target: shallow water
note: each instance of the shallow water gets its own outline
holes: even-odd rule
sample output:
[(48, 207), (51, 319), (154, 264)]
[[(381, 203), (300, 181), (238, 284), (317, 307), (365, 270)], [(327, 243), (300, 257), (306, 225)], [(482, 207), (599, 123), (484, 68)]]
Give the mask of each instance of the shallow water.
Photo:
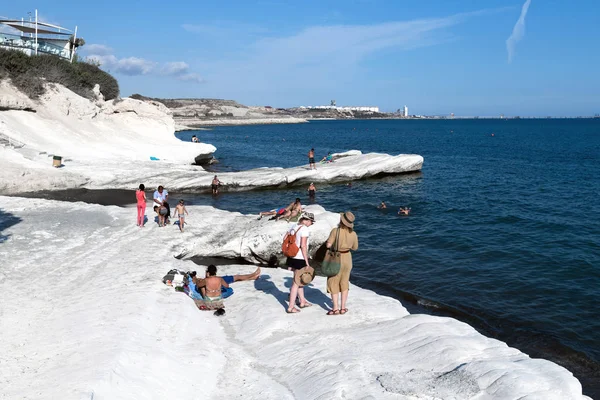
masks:
[[(453, 316), (536, 357), (548, 358), (568, 368), (583, 382), (585, 394), (600, 398), (600, 290), (600, 206), (597, 200), (600, 190), (600, 120), (484, 120), (378, 121), (323, 121), (297, 125), (275, 125), (215, 128), (211, 131), (189, 131), (176, 134), (183, 140), (189, 140), (194, 133), (201, 140), (215, 145), (220, 163), (213, 167), (218, 171), (232, 171), (260, 167), (289, 167), (307, 163), (307, 151), (314, 146), (318, 159), (331, 152), (359, 149), (365, 152), (421, 154), (425, 160), (422, 172), (342, 184), (317, 186), (316, 201), (330, 211), (352, 210), (356, 214), (360, 248), (354, 255), (353, 281), (360, 285), (419, 305), (434, 313)], [(309, 201), (303, 188), (221, 194), (214, 198), (207, 195), (185, 196), (190, 202), (250, 213), (286, 205), (297, 196)], [(412, 207), (411, 215), (403, 218), (395, 213), (400, 206)], [(386, 211), (376, 207), (382, 199), (389, 203)]]

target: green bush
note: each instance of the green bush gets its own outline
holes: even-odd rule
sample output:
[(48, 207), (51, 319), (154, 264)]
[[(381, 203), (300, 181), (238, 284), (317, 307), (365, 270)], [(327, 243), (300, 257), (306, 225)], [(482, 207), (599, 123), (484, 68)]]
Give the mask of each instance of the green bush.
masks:
[(92, 90), (95, 84), (100, 84), (100, 90), (107, 101), (119, 97), (119, 88), (117, 80), (106, 72), (87, 62), (75, 61), (71, 63), (64, 59), (50, 55), (29, 56), (19, 51), (0, 49), (0, 79), (9, 78), (16, 87), (33, 100), (45, 93), (44, 82), (61, 84), (76, 93), (87, 98), (93, 98)]

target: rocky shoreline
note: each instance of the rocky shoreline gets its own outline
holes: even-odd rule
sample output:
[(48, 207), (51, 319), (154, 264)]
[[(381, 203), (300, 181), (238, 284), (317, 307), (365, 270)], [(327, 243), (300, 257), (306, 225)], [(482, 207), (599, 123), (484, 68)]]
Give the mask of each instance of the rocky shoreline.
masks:
[[(331, 304), (325, 289), (325, 279), (319, 276), (305, 291), (313, 305), (294, 316), (284, 313), (292, 274), (284, 269), (266, 269), (257, 281), (235, 283), (235, 295), (227, 300), (224, 320), (198, 310), (190, 298), (159, 281), (169, 269), (203, 270), (190, 260), (209, 256), (255, 263), (274, 257), (281, 259), (281, 239), (290, 226), (284, 221), (256, 220), (256, 216), (221, 210), (207, 206), (190, 206), (184, 233), (173, 226), (157, 227), (149, 199), (144, 228), (134, 226), (135, 208), (29, 198), (0, 196), (0, 240), (5, 263), (0, 271), (2, 315), (0, 322), (0, 371), (7, 397), (90, 398), (187, 398), (201, 393), (207, 398), (223, 398), (223, 382), (228, 382), (226, 397), (274, 399), (362, 397), (369, 398), (502, 398), (585, 399), (580, 382), (566, 369), (544, 359), (533, 359), (500, 341), (483, 336), (472, 327), (455, 319), (408, 313), (399, 301), (352, 285), (351, 312), (343, 316), (326, 316)], [(209, 189), (213, 174), (191, 163), (201, 155), (210, 156), (217, 150), (209, 144), (183, 143), (174, 137), (175, 124), (171, 110), (150, 100), (87, 101), (57, 84), (40, 101), (32, 104), (35, 113), (19, 108), (0, 111), (2, 135), (23, 145), (0, 145), (0, 190), (1, 194), (69, 189), (64, 197), (85, 195), (85, 190), (96, 189), (119, 198), (143, 182), (150, 188), (163, 184), (173, 191), (200, 191)], [(304, 166), (289, 168), (267, 168), (219, 174), (223, 192), (324, 182), (349, 181), (382, 175), (420, 171), (424, 157), (412, 154), (393, 155), (352, 151), (313, 171)], [(316, 205), (306, 207), (317, 216), (311, 231), (309, 252), (314, 258), (340, 217)], [(219, 268), (222, 274), (249, 273), (254, 267), (231, 265)], [(24, 277), (43, 277), (44, 285), (24, 285)], [(41, 376), (54, 385), (31, 385)], [(64, 156), (56, 169), (50, 162), (55, 155)], [(237, 105), (221, 104), (235, 114)], [(9, 85), (1, 90), (18, 95)]]

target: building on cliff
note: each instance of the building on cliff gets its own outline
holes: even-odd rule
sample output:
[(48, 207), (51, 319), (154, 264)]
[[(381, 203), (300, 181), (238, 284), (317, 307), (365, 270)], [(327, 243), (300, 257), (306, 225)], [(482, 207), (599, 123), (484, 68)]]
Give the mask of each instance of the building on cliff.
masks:
[(0, 48), (20, 51), (29, 55), (48, 54), (57, 56), (68, 60), (72, 60), (76, 50), (78, 42), (76, 37), (77, 33), (77, 27), (72, 31), (63, 27), (38, 21), (37, 9), (34, 16), (30, 11), (27, 19), (23, 18), (19, 19), (0, 18), (0, 28), (6, 28), (0, 31)]

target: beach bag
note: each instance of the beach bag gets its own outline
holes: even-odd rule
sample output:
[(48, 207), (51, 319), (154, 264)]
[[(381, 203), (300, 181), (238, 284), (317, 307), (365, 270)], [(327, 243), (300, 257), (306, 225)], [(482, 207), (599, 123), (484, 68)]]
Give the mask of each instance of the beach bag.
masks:
[(333, 245), (328, 249), (326, 253), (323, 261), (321, 265), (321, 270), (322, 274), (328, 277), (336, 276), (339, 273), (341, 265), (341, 254), (338, 250), (338, 246), (340, 229), (338, 228), (336, 239)]
[(285, 257), (294, 257), (298, 254), (299, 248), (296, 243), (296, 235), (298, 231), (303, 227), (301, 226), (292, 234), (288, 231), (284, 237), (282, 245), (282, 251)]

